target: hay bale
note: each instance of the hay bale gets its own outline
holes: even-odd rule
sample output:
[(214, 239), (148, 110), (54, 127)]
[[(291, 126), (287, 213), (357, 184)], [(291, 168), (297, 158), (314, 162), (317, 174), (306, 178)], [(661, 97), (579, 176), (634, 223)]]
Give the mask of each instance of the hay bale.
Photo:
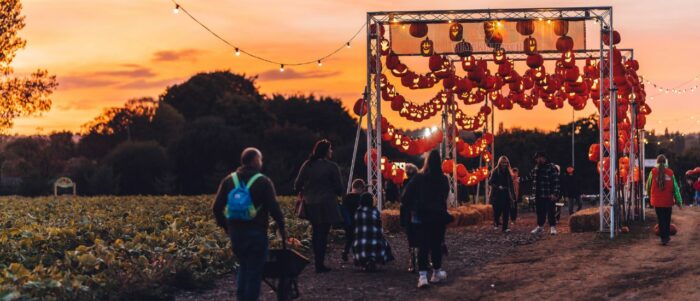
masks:
[(594, 232), (599, 230), (600, 226), (599, 211), (599, 207), (594, 207), (592, 208), (585, 209), (577, 212), (569, 218), (569, 225), (571, 232)]
[(468, 226), (480, 224), (483, 220), (482, 214), (476, 209), (468, 206), (460, 206), (453, 209), (460, 213), (460, 226)]
[(401, 232), (402, 229), (400, 219), (400, 211), (398, 210), (389, 209), (381, 211), (381, 216), (382, 226), (385, 231), (391, 233), (396, 233)]
[(465, 206), (468, 207), (472, 208), (476, 210), (480, 213), (482, 217), (482, 221), (489, 221), (493, 220), (493, 209), (491, 205), (489, 204), (471, 204), (473, 205), (469, 205)]

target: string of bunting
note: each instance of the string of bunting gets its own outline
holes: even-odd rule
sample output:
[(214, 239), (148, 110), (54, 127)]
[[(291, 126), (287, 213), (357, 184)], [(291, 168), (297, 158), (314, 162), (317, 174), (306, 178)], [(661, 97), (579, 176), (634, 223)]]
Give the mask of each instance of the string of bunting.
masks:
[(193, 15), (184, 7), (174, 0), (170, 1), (175, 5), (173, 12), (176, 15), (182, 12), (217, 39), (232, 48), (232, 49), (236, 57), (244, 54), (260, 61), (281, 66), (280, 67), (280, 72), (284, 72), (286, 66), (298, 66), (316, 64), (320, 67), (322, 66), (324, 61), (344, 49), (350, 48), (353, 40), (363, 31), (367, 24), (363, 22), (363, 24), (351, 38), (332, 51), (324, 55), (317, 58), (303, 61), (280, 61), (271, 59), (255, 54), (250, 51), (246, 50), (224, 38), (219, 34), (214, 31)]

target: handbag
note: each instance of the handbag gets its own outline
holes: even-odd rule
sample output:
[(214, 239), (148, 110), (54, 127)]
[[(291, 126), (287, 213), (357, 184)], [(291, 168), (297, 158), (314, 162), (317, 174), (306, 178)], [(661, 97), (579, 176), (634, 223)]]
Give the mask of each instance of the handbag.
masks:
[(307, 220), (307, 217), (304, 197), (302, 193), (299, 193), (296, 201), (295, 208), (295, 213), (298, 218)]

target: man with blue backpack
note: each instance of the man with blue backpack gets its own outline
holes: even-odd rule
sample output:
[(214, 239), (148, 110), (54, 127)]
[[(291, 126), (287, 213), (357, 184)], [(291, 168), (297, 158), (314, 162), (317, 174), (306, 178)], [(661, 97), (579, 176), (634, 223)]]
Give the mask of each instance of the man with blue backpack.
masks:
[(278, 227), (283, 243), (286, 243), (286, 236), (284, 218), (276, 199), (276, 194), (274, 185), (270, 179), (260, 173), (262, 166), (262, 154), (257, 148), (246, 148), (241, 155), (241, 166), (233, 173), (224, 178), (219, 187), (213, 206), (213, 211), (217, 224), (224, 229), (231, 239), (233, 250), (239, 262), (239, 269), (237, 275), (237, 299), (243, 301), (258, 300), (260, 292), (264, 266), (268, 252), (268, 221), (270, 214)]

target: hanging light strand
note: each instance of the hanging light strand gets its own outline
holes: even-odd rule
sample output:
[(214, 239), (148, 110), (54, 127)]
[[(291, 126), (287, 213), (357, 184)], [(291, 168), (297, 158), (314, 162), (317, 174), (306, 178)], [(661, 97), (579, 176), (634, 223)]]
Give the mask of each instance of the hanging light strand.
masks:
[(347, 41), (342, 43), (339, 47), (327, 54), (318, 58), (306, 61), (292, 62), (284, 62), (266, 58), (247, 51), (235, 45), (224, 38), (195, 17), (185, 8), (174, 0), (170, 0), (175, 6), (173, 12), (176, 14), (183, 13), (216, 38), (233, 49), (237, 57), (242, 53), (258, 60), (272, 64), (282, 66), (297, 66), (315, 64), (322, 65), (320, 62), (336, 54), (344, 49), (350, 48), (351, 42), (367, 27), (365, 22), (354, 35)]
[[(649, 87), (653, 87), (658, 93), (651, 97), (652, 101), (654, 96), (665, 94), (673, 94), (680, 95), (695, 92), (700, 86), (700, 82), (697, 81), (700, 77), (698, 74), (692, 79), (688, 80), (674, 87), (668, 88), (670, 87), (664, 87), (649, 80), (644, 76), (642, 77), (643, 83)], [(680, 88), (692, 82), (696, 82), (692, 87)]]

